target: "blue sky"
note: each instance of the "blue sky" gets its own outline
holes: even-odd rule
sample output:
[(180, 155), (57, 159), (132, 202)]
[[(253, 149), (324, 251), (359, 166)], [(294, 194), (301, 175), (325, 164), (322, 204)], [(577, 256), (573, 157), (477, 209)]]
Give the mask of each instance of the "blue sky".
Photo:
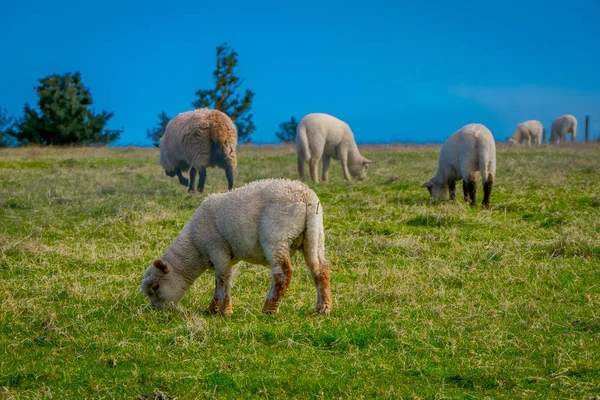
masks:
[(53, 2), (21, 0), (0, 4), (0, 106), (20, 117), (24, 103), (36, 104), (35, 86), (39, 78), (55, 73), (81, 71), (84, 83), (91, 89), (95, 109), (115, 112), (108, 127), (126, 129), (117, 145), (150, 145), (145, 131), (156, 124), (158, 112), (164, 110), (171, 116), (191, 109), (196, 89), (211, 88), (216, 46), (226, 41), (240, 54), (239, 74), (256, 94), (252, 110), (257, 128), (251, 139), (256, 143), (277, 143), (274, 133), (281, 122), (313, 112), (327, 112), (349, 122), (359, 143), (412, 142), (442, 142), (450, 133), (470, 122), (486, 123), (499, 141), (510, 135), (517, 121), (539, 119), (548, 128), (553, 118), (566, 113), (575, 114), (583, 127), (583, 116), (591, 115), (593, 137), (600, 132), (600, 1), (433, 1), (425, 2), (375, 1), (356, 3), (345, 1), (230, 1), (226, 2), (170, 1), (59, 1)]

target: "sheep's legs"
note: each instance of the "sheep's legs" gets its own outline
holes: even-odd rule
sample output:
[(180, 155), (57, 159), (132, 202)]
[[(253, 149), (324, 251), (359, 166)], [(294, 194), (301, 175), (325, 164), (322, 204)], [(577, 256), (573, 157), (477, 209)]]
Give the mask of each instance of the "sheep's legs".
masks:
[(231, 275), (225, 274), (216, 274), (216, 279), (215, 292), (213, 298), (209, 307), (208, 311), (211, 312), (211, 307), (216, 313), (217, 307), (221, 314), (231, 314), (232, 312), (231, 294), (230, 293), (232, 284), (231, 283)]
[(198, 186), (197, 188), (198, 192), (202, 192), (204, 188), (207, 174), (206, 172), (206, 168), (204, 167), (200, 169), (199, 170), (199, 177)]
[(320, 263), (316, 269), (315, 266), (309, 266), (311, 269), (311, 273), (316, 289), (317, 294), (316, 311), (320, 314), (329, 314), (332, 305), (330, 283), (329, 265), (326, 262), (324, 263)]
[(210, 304), (207, 309), (208, 313), (213, 315), (217, 313), (219, 310), (219, 303), (220, 305), (219, 296), (219, 283), (218, 279), (215, 279), (215, 288), (213, 297)]
[(297, 164), (299, 176), (300, 180), (305, 180), (305, 160), (302, 160), (299, 156), (297, 159)]
[(196, 169), (193, 167), (192, 166), (190, 170), (190, 174), (189, 183), (188, 192), (192, 192), (194, 191), (194, 187), (196, 175)]
[(475, 203), (476, 195), (476, 182), (473, 180), (464, 180), (463, 178), (463, 183), (464, 199), (472, 205), (476, 204)]
[(316, 311), (320, 314), (330, 314), (332, 303), (331, 295), (329, 266), (328, 262), (324, 259), (323, 254), (319, 254), (306, 242), (303, 248), (303, 256), (313, 278), (317, 294)]
[(312, 156), (310, 159), (309, 169), (310, 171), (311, 178), (315, 183), (319, 183), (318, 172), (318, 168), (319, 158), (317, 157)]
[(484, 192), (484, 196), (483, 200), (482, 205), (484, 208), (488, 208), (490, 204), (490, 198), (492, 190), (493, 183), (493, 179), (489, 179), (484, 182), (483, 186)]
[(455, 194), (456, 190), (455, 185), (456, 187), (455, 181), (452, 181), (448, 183), (449, 188), (449, 192), (450, 200), (455, 200)]
[(176, 168), (175, 170), (175, 174), (178, 178), (180, 184), (184, 186), (188, 186), (188, 179), (183, 176), (180, 168)]
[(351, 180), (351, 178), (348, 167), (347, 162), (347, 155), (346, 155), (342, 153), (340, 156), (340, 159), (343, 171), (344, 177), (347, 181)]
[(271, 287), (263, 308), (263, 313), (277, 313), (281, 302), (290, 282), (292, 277), (293, 270), (289, 256), (275, 261), (272, 267), (272, 279)]
[(233, 188), (233, 173), (232, 169), (227, 167), (228, 168), (225, 168), (226, 177), (228, 182), (228, 189), (230, 192)]
[(321, 179), (324, 183), (328, 181), (328, 171), (331, 159), (330, 155), (324, 154), (322, 158), (322, 175)]

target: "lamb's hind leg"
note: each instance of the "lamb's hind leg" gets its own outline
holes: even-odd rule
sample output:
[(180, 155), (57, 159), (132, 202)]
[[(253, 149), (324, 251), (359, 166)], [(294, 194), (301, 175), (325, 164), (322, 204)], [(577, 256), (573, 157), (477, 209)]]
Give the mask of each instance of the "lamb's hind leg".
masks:
[(194, 187), (196, 175), (196, 169), (193, 167), (192, 166), (190, 170), (190, 174), (189, 183), (188, 192), (192, 192), (194, 191)]
[(331, 310), (332, 304), (330, 282), (329, 264), (322, 254), (317, 254), (318, 251), (313, 248), (306, 242), (303, 249), (303, 256), (313, 278), (317, 294), (316, 311), (320, 314), (329, 314)]
[(229, 167), (225, 167), (226, 179), (227, 177), (228, 185), (228, 189), (230, 192), (233, 188), (234, 183), (233, 176), (233, 172), (231, 168)]
[(305, 160), (304, 160), (299, 157), (297, 159), (297, 166), (300, 180), (305, 180)]
[(476, 183), (475, 178), (472, 174), (468, 177), (463, 179), (463, 189), (465, 193), (465, 201), (469, 202), (471, 206), (475, 204), (476, 194)]
[(199, 169), (199, 177), (198, 186), (197, 188), (198, 192), (202, 192), (204, 188), (207, 176), (206, 167), (203, 167)]
[(277, 313), (279, 309), (280, 304), (292, 278), (293, 270), (289, 254), (288, 255), (276, 257), (271, 264), (272, 280), (271, 287), (263, 308), (263, 313)]
[(484, 192), (484, 196), (483, 200), (482, 205), (484, 208), (488, 208), (490, 204), (490, 199), (492, 190), (493, 182), (493, 178), (490, 173), (488, 177), (488, 179), (484, 182), (483, 186)]

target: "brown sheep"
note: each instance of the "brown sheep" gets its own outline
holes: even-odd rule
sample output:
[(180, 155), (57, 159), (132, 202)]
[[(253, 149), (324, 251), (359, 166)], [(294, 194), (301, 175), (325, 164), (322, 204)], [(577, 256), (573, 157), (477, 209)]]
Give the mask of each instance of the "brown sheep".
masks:
[[(160, 163), (169, 177), (177, 176), (181, 184), (189, 187), (189, 192), (194, 191), (194, 187), (196, 172), (199, 173), (198, 191), (203, 191), (205, 183), (207, 167), (219, 167), (225, 169), (229, 190), (233, 189), (233, 172), (237, 164), (236, 150), (237, 142), (237, 129), (229, 117), (221, 111), (204, 108), (181, 113), (169, 122), (160, 141)], [(182, 171), (186, 171), (191, 168), (189, 181), (182, 175)]]

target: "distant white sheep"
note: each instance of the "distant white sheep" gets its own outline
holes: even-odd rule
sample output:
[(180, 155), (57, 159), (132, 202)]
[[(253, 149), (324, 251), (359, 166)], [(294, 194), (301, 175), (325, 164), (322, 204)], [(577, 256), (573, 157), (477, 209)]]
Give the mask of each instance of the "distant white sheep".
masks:
[(208, 308), (208, 312), (228, 314), (232, 312), (230, 292), (234, 272), (239, 261), (271, 266), (272, 284), (262, 311), (266, 313), (278, 313), (279, 306), (292, 277), (291, 256), (298, 250), (302, 251), (306, 263), (312, 275), (317, 293), (316, 309), (318, 313), (330, 313), (331, 301), (329, 267), (325, 257), (325, 249), (323, 221), (323, 207), (315, 193), (301, 182), (281, 179), (254, 182), (225, 194), (215, 194), (206, 198), (161, 258), (153, 262), (145, 271), (141, 289), (155, 308), (176, 306), (193, 282), (207, 269), (214, 269), (216, 284), (213, 298)]
[(571, 133), (571, 142), (575, 142), (577, 129), (577, 121), (575, 117), (571, 115), (563, 115), (563, 116), (556, 118), (553, 122), (551, 126), (550, 143), (555, 144), (559, 144), (562, 142), (567, 143), (567, 134)]
[(525, 141), (527, 145), (535, 144), (537, 145), (541, 144), (541, 140), (543, 133), (543, 127), (540, 121), (534, 120), (530, 120), (517, 124), (516, 128), (514, 132), (511, 137), (507, 139), (507, 144), (519, 144)]
[(189, 191), (193, 191), (196, 172), (199, 173), (198, 191), (202, 191), (204, 187), (206, 178), (206, 168), (215, 166), (225, 169), (229, 190), (233, 189), (233, 172), (237, 164), (236, 150), (237, 142), (237, 129), (229, 117), (221, 111), (203, 108), (181, 113), (169, 122), (160, 141), (160, 163), (169, 177), (177, 176), (181, 184), (187, 186), (189, 181), (182, 175), (182, 171), (187, 171), (190, 167)]
[(322, 179), (325, 183), (328, 179), (328, 170), (331, 158), (340, 159), (345, 179), (349, 181), (351, 176), (360, 180), (365, 178), (368, 166), (372, 162), (361, 155), (355, 141), (353, 133), (346, 123), (330, 115), (322, 113), (315, 113), (304, 116), (297, 126), (296, 145), (298, 170), (300, 179), (304, 179), (305, 175), (304, 170), (306, 160), (310, 160), (309, 167), (311, 178), (314, 182), (319, 182), (318, 173), (318, 163), (322, 157)]
[(427, 188), (435, 200), (455, 199), (455, 181), (463, 180), (464, 197), (471, 205), (475, 204), (476, 192), (476, 181), (475, 172), (480, 171), (482, 177), (484, 190), (483, 207), (489, 207), (491, 193), (496, 170), (496, 152), (494, 139), (490, 130), (481, 124), (469, 124), (455, 132), (443, 143), (438, 161), (438, 168), (435, 176), (420, 186)]

